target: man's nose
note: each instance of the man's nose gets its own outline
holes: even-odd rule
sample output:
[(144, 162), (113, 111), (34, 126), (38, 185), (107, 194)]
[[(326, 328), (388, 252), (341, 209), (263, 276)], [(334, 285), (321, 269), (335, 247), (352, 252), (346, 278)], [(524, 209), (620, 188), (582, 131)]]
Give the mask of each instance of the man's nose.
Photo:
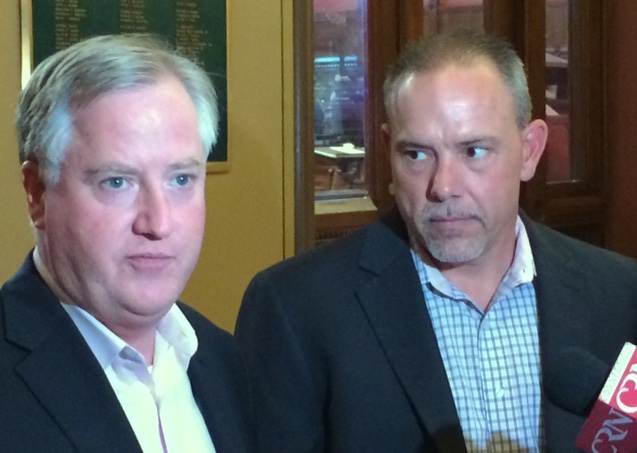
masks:
[(173, 227), (172, 211), (170, 203), (161, 187), (144, 187), (140, 192), (137, 207), (138, 211), (133, 226), (134, 233), (145, 236), (150, 239), (158, 240), (169, 236)]
[(430, 179), (429, 190), (429, 194), (432, 199), (439, 201), (444, 201), (451, 198), (460, 196), (462, 188), (465, 183), (461, 165), (453, 156), (445, 156), (439, 158)]

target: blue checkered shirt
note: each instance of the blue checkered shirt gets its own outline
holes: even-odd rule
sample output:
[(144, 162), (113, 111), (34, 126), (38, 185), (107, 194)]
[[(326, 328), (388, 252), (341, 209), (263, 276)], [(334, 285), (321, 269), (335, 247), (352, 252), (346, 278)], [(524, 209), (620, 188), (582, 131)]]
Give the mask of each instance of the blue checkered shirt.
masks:
[(486, 314), (474, 305), (466, 294), (444, 277), (438, 269), (426, 265), (412, 248), (412, 256), (419, 275), (427, 307), (433, 326), (452, 392), (467, 448), (469, 453), (538, 452), (543, 450), (542, 426), (540, 408), (540, 369), (536, 301), (532, 281), (536, 271), (527, 233), (519, 216), (515, 227), (517, 239), (514, 260), (502, 281)]

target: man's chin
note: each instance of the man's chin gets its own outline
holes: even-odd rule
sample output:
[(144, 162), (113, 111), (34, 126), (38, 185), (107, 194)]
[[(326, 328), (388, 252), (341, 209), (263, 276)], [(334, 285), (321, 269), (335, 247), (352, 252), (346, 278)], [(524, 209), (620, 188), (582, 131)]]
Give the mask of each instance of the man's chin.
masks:
[(483, 248), (476, 240), (469, 240), (463, 239), (459, 240), (432, 241), (426, 241), (427, 249), (430, 255), (434, 260), (442, 265), (452, 267), (468, 263), (473, 261), (481, 255)]
[(174, 289), (163, 291), (159, 288), (154, 288), (153, 292), (145, 291), (136, 292), (130, 295), (124, 296), (122, 305), (127, 307), (129, 311), (138, 316), (143, 317), (154, 317), (158, 315), (163, 316), (172, 306), (177, 300), (180, 295)]

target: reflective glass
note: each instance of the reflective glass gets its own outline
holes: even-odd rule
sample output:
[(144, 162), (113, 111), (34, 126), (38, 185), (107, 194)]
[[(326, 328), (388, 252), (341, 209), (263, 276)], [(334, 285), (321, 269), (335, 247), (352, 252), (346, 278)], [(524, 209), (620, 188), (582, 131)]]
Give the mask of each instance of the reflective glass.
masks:
[(483, 0), (424, 0), (423, 4), (425, 13), (424, 24), (424, 34), (427, 36), (440, 32), (461, 28), (481, 31), (484, 29), (483, 22)]
[(315, 200), (363, 197), (367, 195), (365, 176), (364, 110), (366, 93), (366, 18), (367, 2), (360, 0), (314, 0), (314, 119), (315, 141)]
[(546, 52), (546, 120), (549, 127), (549, 135), (544, 157), (547, 161), (548, 172), (547, 177), (548, 182), (570, 181), (574, 179), (572, 159), (570, 151), (570, 102), (568, 82), (569, 76), (569, 9), (568, 0), (546, 0), (546, 34), (545, 38)]

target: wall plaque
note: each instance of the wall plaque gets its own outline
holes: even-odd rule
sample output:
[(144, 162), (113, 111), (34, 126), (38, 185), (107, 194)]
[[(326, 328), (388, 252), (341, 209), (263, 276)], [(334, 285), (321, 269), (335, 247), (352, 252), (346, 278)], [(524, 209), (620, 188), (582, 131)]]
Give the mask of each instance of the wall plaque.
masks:
[(229, 170), (227, 142), (226, 0), (21, 0), (22, 46), (22, 69), (23, 85), (34, 67), (49, 55), (85, 38), (103, 34), (132, 33), (152, 33), (162, 36), (206, 69), (213, 81), (219, 100), (220, 119), (218, 140), (209, 159), (209, 170), (222, 172)]

